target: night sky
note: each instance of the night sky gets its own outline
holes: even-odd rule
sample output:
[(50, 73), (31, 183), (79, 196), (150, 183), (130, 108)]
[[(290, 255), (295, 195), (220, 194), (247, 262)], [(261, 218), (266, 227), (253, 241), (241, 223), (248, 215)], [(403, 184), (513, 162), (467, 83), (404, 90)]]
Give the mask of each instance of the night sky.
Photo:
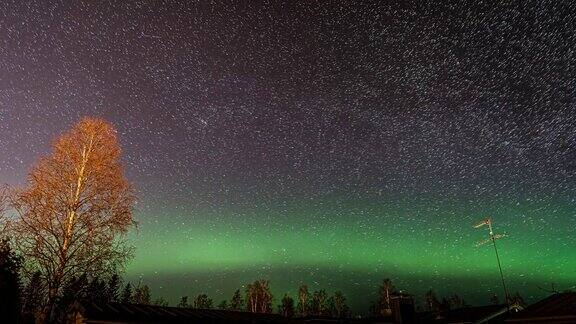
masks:
[(528, 302), (547, 295), (552, 283), (560, 290), (576, 287), (576, 7), (571, 1), (476, 1), (460, 5), (400, 1), (354, 2), (302, 1), (238, 1), (224, 4), (213, 1), (44, 1), (9, 0), (0, 2), (0, 183), (23, 185), (33, 162), (49, 151), (50, 141), (85, 116), (103, 117), (117, 127), (127, 175), (139, 192), (135, 215), (140, 227), (130, 235), (137, 252), (126, 270), (126, 279), (151, 285), (153, 297), (161, 295), (174, 304), (180, 296), (208, 293), (217, 303), (257, 277), (269, 279), (277, 302), (286, 291), (295, 296), (298, 285), (306, 282), (311, 289), (342, 290), (356, 311), (366, 310), (382, 278), (391, 277), (398, 288), (421, 297), (429, 287), (441, 295), (459, 293), (472, 304), (485, 304), (493, 292), (502, 294), (492, 247), (473, 245), (488, 234), (472, 224), (491, 215), (497, 232), (509, 234), (499, 242), (505, 276), (512, 292), (520, 291)]

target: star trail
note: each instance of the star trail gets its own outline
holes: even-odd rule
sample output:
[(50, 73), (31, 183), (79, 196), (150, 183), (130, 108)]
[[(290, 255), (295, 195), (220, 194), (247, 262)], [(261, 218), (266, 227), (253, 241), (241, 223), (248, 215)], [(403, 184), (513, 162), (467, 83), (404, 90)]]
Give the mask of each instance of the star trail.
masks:
[(49, 150), (50, 141), (84, 116), (103, 117), (117, 128), (127, 176), (139, 192), (135, 215), (140, 226), (130, 236), (136, 252), (126, 268), (125, 280), (146, 282), (159, 295), (174, 303), (182, 296), (205, 292), (217, 301), (231, 297), (234, 290), (258, 278), (270, 279), (276, 297), (297, 292), (298, 284), (307, 283), (312, 289), (343, 290), (354, 309), (364, 312), (382, 278), (392, 278), (397, 287), (420, 298), (429, 287), (441, 294), (459, 294), (472, 304), (485, 304), (494, 292), (500, 293), (498, 271), (491, 248), (473, 246), (487, 234), (471, 225), (490, 215), (498, 231), (509, 235), (500, 241), (503, 270), (511, 290), (531, 301), (546, 295), (542, 287), (574, 288), (576, 283), (576, 25), (576, 6), (570, 1), (470, 2), (466, 3), (405, 1), (388, 2), (290, 1), (211, 2), (197, 1), (6, 1), (0, 2), (0, 183), (22, 186), (33, 163)]

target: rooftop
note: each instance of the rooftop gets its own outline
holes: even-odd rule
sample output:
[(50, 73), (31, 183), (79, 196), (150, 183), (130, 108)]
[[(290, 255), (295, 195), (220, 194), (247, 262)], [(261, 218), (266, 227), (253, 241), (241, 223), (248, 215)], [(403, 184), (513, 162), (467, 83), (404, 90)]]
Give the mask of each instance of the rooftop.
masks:
[(556, 293), (529, 306), (523, 311), (510, 317), (506, 322), (544, 322), (567, 323), (576, 323), (576, 292), (565, 292), (563, 293)]
[(137, 323), (188, 323), (192, 321), (200, 321), (204, 323), (222, 323), (226, 322), (247, 323), (282, 323), (286, 321), (282, 316), (275, 314), (266, 314), (221, 310), (168, 307), (148, 305), (116, 303), (97, 304), (91, 303), (79, 305), (80, 309), (79, 312), (83, 320), (87, 323), (95, 322), (118, 323), (134, 322)]

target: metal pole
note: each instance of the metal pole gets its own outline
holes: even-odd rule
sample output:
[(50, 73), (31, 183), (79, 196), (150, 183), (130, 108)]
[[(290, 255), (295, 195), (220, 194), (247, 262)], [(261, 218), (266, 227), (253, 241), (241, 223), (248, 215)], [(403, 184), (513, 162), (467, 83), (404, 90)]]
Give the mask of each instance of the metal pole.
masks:
[(483, 221), (474, 226), (476, 229), (485, 225), (488, 225), (489, 231), (489, 239), (478, 242), (478, 246), (487, 243), (490, 239), (493, 243), (493, 244), (497, 260), (499, 270), (501, 278), (502, 286), (504, 290), (505, 303), (509, 312), (509, 296), (507, 288), (505, 282), (502, 269), (498, 252), (496, 243), (496, 239), (504, 236), (502, 235), (495, 235), (493, 231), (491, 218), (488, 217)]
[(508, 309), (509, 307), (509, 298), (507, 288), (505, 284), (505, 282), (501, 265), (497, 248), (495, 239), (494, 238), (494, 234), (493, 236), (491, 232), (491, 239), (492, 239), (495, 252), (498, 264), (500, 274), (503, 288), (504, 289), (505, 297), (505, 302)]

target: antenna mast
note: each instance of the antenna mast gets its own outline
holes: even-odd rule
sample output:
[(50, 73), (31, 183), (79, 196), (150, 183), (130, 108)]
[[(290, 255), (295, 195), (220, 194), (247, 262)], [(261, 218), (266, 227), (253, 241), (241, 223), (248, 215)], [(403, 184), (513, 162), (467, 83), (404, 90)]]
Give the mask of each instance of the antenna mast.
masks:
[(506, 236), (505, 234), (494, 234), (492, 225), (492, 221), (489, 217), (475, 225), (474, 228), (479, 228), (485, 225), (487, 225), (489, 229), (489, 237), (483, 240), (476, 243), (476, 246), (480, 246), (490, 242), (490, 240), (493, 244), (494, 249), (497, 261), (501, 279), (502, 285), (504, 291), (505, 301), (508, 308), (509, 304), (509, 294), (505, 282), (501, 265), (498, 251), (496, 243), (496, 240), (502, 238)]

